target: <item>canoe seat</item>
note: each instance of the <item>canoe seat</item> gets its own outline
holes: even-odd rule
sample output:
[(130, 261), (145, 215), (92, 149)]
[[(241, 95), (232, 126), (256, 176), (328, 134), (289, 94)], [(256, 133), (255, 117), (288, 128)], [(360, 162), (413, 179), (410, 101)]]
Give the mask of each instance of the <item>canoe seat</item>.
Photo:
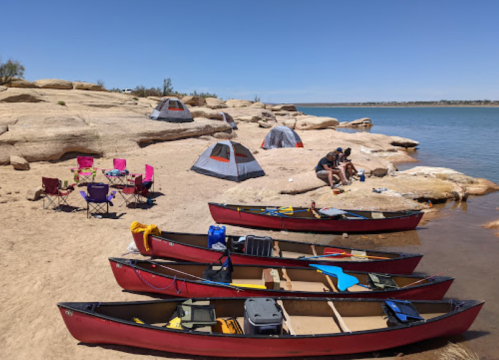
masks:
[[(352, 250), (351, 249), (351, 254), (354, 255), (358, 255), (365, 256), (367, 255), (366, 251)], [(353, 256), (349, 258), (351, 258), (354, 261), (369, 261), (369, 259), (368, 258)]]
[(380, 212), (371, 212), (371, 218), (374, 219), (381, 219), (385, 218), (384, 214)]

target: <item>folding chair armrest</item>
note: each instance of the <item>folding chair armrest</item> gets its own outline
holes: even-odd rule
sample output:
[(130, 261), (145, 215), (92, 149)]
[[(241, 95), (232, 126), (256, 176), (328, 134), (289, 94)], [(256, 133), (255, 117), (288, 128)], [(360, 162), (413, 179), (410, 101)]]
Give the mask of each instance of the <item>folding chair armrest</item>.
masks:
[(112, 191), (114, 192), (110, 192), (112, 193), (108, 196), (107, 201), (111, 201), (116, 195), (116, 191)]
[(86, 202), (87, 200), (87, 193), (86, 195), (85, 191), (79, 191), (79, 192), (84, 199)]

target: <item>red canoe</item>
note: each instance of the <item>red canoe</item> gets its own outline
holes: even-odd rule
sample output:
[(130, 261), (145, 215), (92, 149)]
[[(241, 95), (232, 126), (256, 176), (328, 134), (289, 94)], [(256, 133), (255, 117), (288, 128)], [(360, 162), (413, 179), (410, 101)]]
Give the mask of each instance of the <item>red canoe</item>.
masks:
[[(484, 303), (479, 301), (413, 301), (412, 303), (423, 320), (410, 323), (388, 326), (383, 307), (385, 301), (372, 299), (323, 299), (285, 298), (281, 300), (276, 299), (284, 314), (283, 333), (279, 335), (228, 334), (215, 332), (217, 328), (206, 327), (195, 330), (172, 329), (164, 327), (174, 316), (174, 312), (183, 301), (179, 299), (156, 301), (110, 303), (59, 303), (58, 307), (66, 325), (73, 337), (84, 343), (114, 344), (138, 347), (169, 352), (203, 356), (268, 358), (283, 357), (327, 356), (377, 351), (402, 346), (437, 337), (457, 335), (466, 332), (472, 324)], [(243, 327), (245, 298), (205, 299), (197, 299), (213, 306), (216, 319), (236, 318)], [(135, 322), (133, 318), (141, 319), (142, 324)]]
[[(118, 284), (124, 289), (130, 291), (149, 292), (189, 298), (196, 297), (317, 297), (344, 298), (371, 298), (384, 299), (388, 298), (422, 300), (441, 300), (453, 282), (454, 278), (437, 276), (427, 280), (422, 276), (394, 275), (388, 276), (400, 287), (373, 291), (369, 286), (368, 273), (344, 271), (346, 274), (356, 277), (363, 286), (354, 285), (345, 291), (340, 291), (337, 278), (319, 273), (314, 268), (292, 267), (274, 267), (278, 272), (280, 279), (280, 289), (258, 289), (246, 287), (237, 287), (202, 281), (203, 272), (210, 264), (160, 262), (156, 261), (109, 258), (110, 265)], [(263, 285), (262, 277), (263, 271), (268, 267), (259, 265), (233, 265), (232, 283), (254, 285)]]
[(346, 233), (367, 233), (414, 230), (422, 218), (423, 213), (419, 211), (386, 212), (376, 211), (342, 210), (335, 216), (327, 216), (314, 213), (310, 208), (294, 207), (289, 211), (282, 207), (276, 206), (271, 207), (265, 206), (236, 205), (213, 203), (209, 203), (209, 209), (214, 220), (218, 223), (244, 226), (256, 228), (309, 232)]
[[(270, 267), (275, 266), (296, 266), (307, 267), (311, 264), (322, 265), (335, 265), (347, 270), (382, 273), (399, 274), (412, 274), (423, 255), (365, 250), (367, 256), (383, 257), (389, 259), (369, 259), (362, 261), (353, 260), (353, 257), (338, 258), (334, 257), (327, 257), (311, 259), (301, 259), (300, 256), (311, 257), (316, 254), (323, 255), (326, 248), (331, 248), (327, 245), (283, 240), (273, 240), (274, 249), (279, 248), (281, 256), (257, 256), (234, 252), (232, 248), (232, 239), (240, 236), (226, 236), (226, 243), (229, 247), (233, 264), (247, 264), (262, 265)], [(149, 250), (145, 249), (143, 233), (132, 233), (135, 243), (141, 254), (155, 257), (168, 258), (192, 262), (209, 263), (217, 261), (223, 253), (222, 251), (208, 248), (208, 234), (196, 234), (167, 232), (163, 231), (161, 236), (149, 235), (148, 240)], [(334, 248), (342, 249), (347, 253), (363, 250), (334, 246)]]

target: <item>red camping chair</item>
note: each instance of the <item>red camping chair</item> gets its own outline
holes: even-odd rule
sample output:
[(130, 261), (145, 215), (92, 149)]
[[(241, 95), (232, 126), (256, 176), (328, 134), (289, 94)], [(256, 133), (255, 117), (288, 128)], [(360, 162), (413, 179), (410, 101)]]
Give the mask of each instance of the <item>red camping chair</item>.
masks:
[(126, 159), (118, 159), (114, 158), (113, 161), (113, 169), (102, 169), (103, 173), (108, 180), (110, 186), (120, 187), (124, 187), (127, 185), (127, 181), (129, 172), (126, 168)]
[[(70, 206), (67, 202), (69, 196), (73, 190), (73, 185), (69, 186), (66, 191), (61, 191), (59, 188), (59, 180), (56, 178), (48, 178), (42, 177), (43, 192), (44, 196), (42, 203), (44, 209), (51, 207), (60, 211), (61, 204), (62, 205)], [(44, 203), (47, 201), (47, 204)]]
[(74, 175), (75, 182), (87, 183), (91, 183), (94, 181), (97, 168), (93, 168), (94, 158), (90, 156), (78, 156), (77, 158), (78, 168), (71, 168), (71, 171), (76, 174)]
[(136, 177), (134, 182), (134, 186), (128, 186), (124, 188), (120, 191), (121, 197), (122, 195), (123, 201), (121, 205), (120, 203), (120, 207), (124, 205), (129, 206), (133, 201), (135, 209), (137, 204), (144, 202), (140, 199), (143, 197), (147, 197), (148, 189), (144, 187), (142, 180), (142, 174), (141, 176)]
[[(143, 176), (144, 177), (143, 182), (144, 187), (148, 188), (149, 192), (153, 192), (154, 192), (154, 167), (151, 166), (147, 164), (145, 166), (145, 174), (130, 174), (131, 178), (131, 179), (127, 180), (132, 183), (135, 183), (135, 178), (139, 176)], [(152, 187), (152, 191), (151, 191), (151, 187)]]

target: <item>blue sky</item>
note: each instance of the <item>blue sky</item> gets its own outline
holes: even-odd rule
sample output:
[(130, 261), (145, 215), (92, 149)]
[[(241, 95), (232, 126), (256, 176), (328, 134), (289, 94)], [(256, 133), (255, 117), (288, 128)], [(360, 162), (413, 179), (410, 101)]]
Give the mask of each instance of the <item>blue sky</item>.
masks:
[(499, 99), (499, 1), (446, 1), (442, 0), (396, 1), (335, 1), (331, 0), (285, 1), (270, 0), (184, 1), (37, 1), (4, 1), (1, 6), (0, 55), (3, 61), (13, 57), (26, 67), (25, 78), (30, 81), (49, 78), (95, 82), (101, 79), (107, 88), (144, 86), (149, 87), (162, 87), (163, 79), (171, 77), (174, 89), (182, 92), (209, 91), (224, 99), (239, 98), (252, 100), (257, 96), (264, 102), (315, 102), (468, 99)]

